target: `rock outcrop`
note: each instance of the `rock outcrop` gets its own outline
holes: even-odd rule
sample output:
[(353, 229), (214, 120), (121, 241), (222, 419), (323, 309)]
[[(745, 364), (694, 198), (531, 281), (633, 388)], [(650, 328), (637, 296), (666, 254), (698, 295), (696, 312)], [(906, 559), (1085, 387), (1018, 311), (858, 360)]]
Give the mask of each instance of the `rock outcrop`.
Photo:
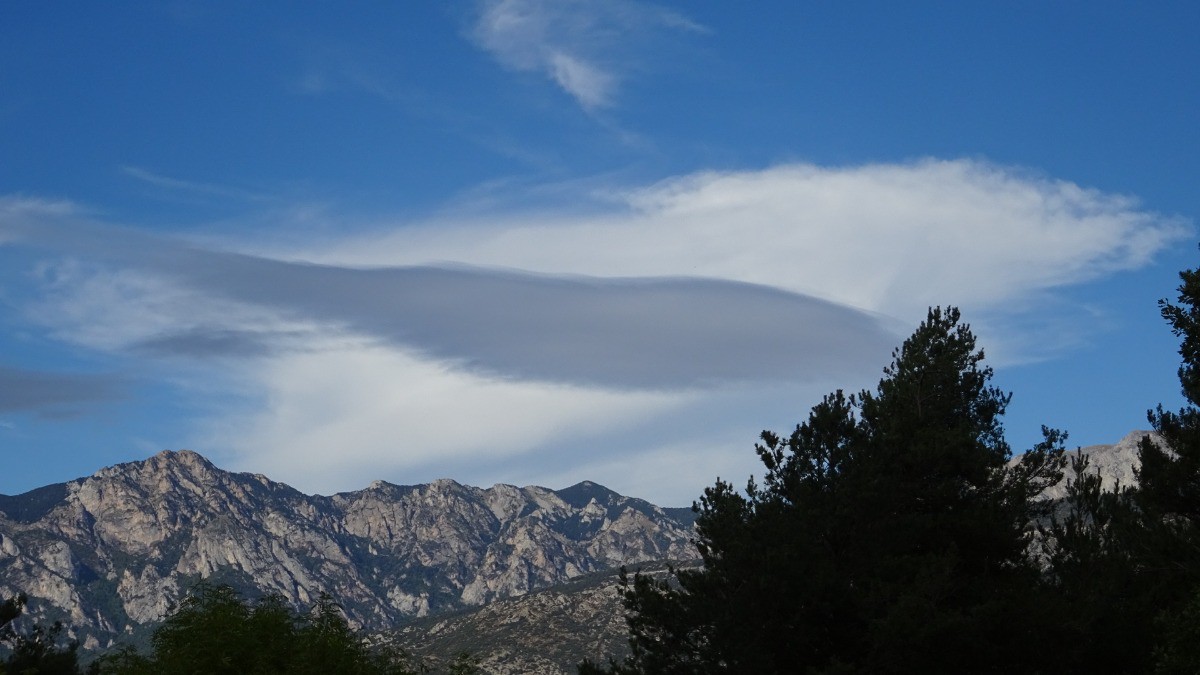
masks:
[[(1067, 452), (1068, 459), (1078, 453), (1086, 457), (1088, 461), (1087, 472), (1100, 475), (1103, 490), (1111, 491), (1119, 487), (1136, 486), (1136, 471), (1140, 464), (1138, 448), (1142, 438), (1149, 436), (1159, 447), (1166, 447), (1162, 437), (1152, 431), (1132, 431), (1117, 443), (1110, 445), (1094, 445)], [(1068, 482), (1074, 479), (1069, 460), (1062, 480), (1043, 491), (1041, 495), (1045, 499), (1060, 500), (1066, 497)], [(1019, 455), (1013, 461), (1020, 461)]]

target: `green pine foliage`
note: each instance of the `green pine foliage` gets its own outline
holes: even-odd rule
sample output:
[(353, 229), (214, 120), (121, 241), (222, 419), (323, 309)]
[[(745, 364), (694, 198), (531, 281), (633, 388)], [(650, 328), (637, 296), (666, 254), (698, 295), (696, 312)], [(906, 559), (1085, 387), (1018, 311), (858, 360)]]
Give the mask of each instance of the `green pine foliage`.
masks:
[(1066, 500), (1067, 512), (1047, 529), (1049, 576), (1062, 618), (1063, 642), (1061, 672), (1200, 673), (1200, 411), (1195, 407), (1200, 400), (1200, 271), (1182, 271), (1177, 304), (1160, 301), (1161, 314), (1181, 341), (1179, 378), (1186, 405), (1178, 412), (1165, 411), (1161, 405), (1147, 414), (1154, 429), (1164, 438), (1165, 448), (1144, 437), (1139, 446), (1141, 464), (1136, 485), (1102, 492), (1098, 476), (1089, 473), (1084, 462), (1078, 460)]
[(1113, 490), (1103, 490), (1100, 476), (1089, 469), (1087, 456), (1076, 454), (1072, 459), (1063, 508), (1042, 530), (1046, 562), (1044, 603), (1058, 612), (1059, 647), (1055, 655), (1059, 673), (1141, 673), (1150, 671), (1149, 644), (1154, 640), (1153, 598), (1145, 592), (1145, 575), (1139, 574), (1136, 559), (1141, 540), (1141, 517), (1133, 506), (1131, 486), (1118, 486)]
[(403, 653), (369, 648), (348, 625), (336, 603), (327, 596), (322, 596), (308, 613), (296, 613), (281, 596), (269, 595), (250, 603), (230, 587), (201, 585), (191, 593), (154, 633), (151, 655), (142, 655), (128, 647), (100, 659), (100, 672), (106, 675), (284, 675), (410, 675), (420, 671)]
[(78, 645), (74, 640), (63, 645), (61, 635), (66, 628), (58, 621), (47, 627), (36, 623), (26, 631), (18, 631), (16, 625), (17, 621), (24, 612), (28, 599), (23, 593), (0, 603), (0, 643), (8, 649), (8, 655), (0, 663), (0, 675), (77, 675), (81, 673), (77, 655)]
[(1161, 313), (1181, 342), (1179, 351), (1182, 361), (1178, 374), (1185, 405), (1179, 412), (1165, 411), (1161, 405), (1147, 416), (1155, 430), (1162, 436), (1170, 450), (1165, 450), (1144, 439), (1140, 447), (1141, 468), (1138, 473), (1138, 488), (1133, 494), (1133, 501), (1142, 517), (1142, 538), (1136, 561), (1149, 597), (1158, 613), (1156, 639), (1153, 646), (1156, 673), (1200, 673), (1200, 495), (1200, 379), (1200, 270), (1182, 271), (1176, 304), (1160, 300)]
[(1031, 522), (1043, 514), (1033, 496), (1060, 478), (1063, 463), (1062, 435), (1047, 429), (1046, 441), (1026, 454), (1026, 460), (1013, 468), (1001, 421), (1010, 396), (989, 385), (992, 373), (956, 308), (935, 309), (898, 351), (876, 389), (849, 396), (840, 391), (827, 396), (787, 438), (765, 431), (756, 450), (766, 470), (761, 486), (751, 480), (743, 494), (722, 480), (706, 490), (697, 507), (697, 545), (705, 563), (703, 569), (678, 571), (667, 580), (623, 576), (624, 601), (629, 614), (631, 656), (622, 663), (582, 663), (580, 673), (886, 673), (1041, 672), (1050, 645), (1052, 616), (1039, 602), (1041, 564), (1030, 555)]

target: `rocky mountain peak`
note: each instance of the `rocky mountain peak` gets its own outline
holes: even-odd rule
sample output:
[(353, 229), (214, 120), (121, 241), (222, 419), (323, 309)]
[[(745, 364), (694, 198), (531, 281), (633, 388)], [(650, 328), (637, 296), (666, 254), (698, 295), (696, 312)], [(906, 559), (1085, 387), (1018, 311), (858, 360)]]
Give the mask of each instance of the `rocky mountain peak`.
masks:
[(189, 450), (171, 451), (167, 450), (142, 461), (124, 463), (102, 469), (91, 476), (71, 482), (72, 491), (93, 495), (109, 490), (115, 490), (125, 494), (137, 493), (144, 497), (173, 495), (177, 497), (181, 492), (203, 495), (206, 489), (218, 485), (231, 474), (221, 471), (201, 455)]

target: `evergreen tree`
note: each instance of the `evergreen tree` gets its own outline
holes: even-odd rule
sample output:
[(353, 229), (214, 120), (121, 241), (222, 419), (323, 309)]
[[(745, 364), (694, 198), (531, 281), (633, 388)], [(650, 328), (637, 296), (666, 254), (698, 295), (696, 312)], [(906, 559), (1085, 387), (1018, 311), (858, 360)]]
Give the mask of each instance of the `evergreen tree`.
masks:
[(233, 675), (411, 675), (414, 671), (404, 654), (385, 650), (372, 650), (350, 629), (339, 608), (328, 596), (323, 595), (308, 614), (297, 614), (279, 595), (269, 595), (251, 604), (230, 587), (201, 585), (191, 593), (153, 634), (153, 654), (144, 656), (127, 647), (102, 658), (100, 672), (115, 675), (219, 675), (226, 673)]
[(1181, 283), (1176, 304), (1160, 300), (1161, 313), (1181, 342), (1179, 352), (1183, 361), (1177, 373), (1186, 405), (1177, 412), (1167, 411), (1160, 405), (1148, 415), (1151, 424), (1163, 438), (1169, 451), (1144, 438), (1139, 448), (1141, 464), (1134, 501), (1144, 521), (1136, 559), (1146, 593), (1159, 613), (1156, 625), (1158, 637), (1155, 652), (1159, 672), (1192, 673), (1200, 671), (1200, 648), (1195, 640), (1200, 634), (1200, 411), (1197, 407), (1200, 402), (1200, 269), (1180, 272)]
[(1088, 471), (1086, 457), (1076, 456), (1063, 513), (1044, 529), (1047, 554), (1047, 581), (1052, 591), (1044, 599), (1060, 617), (1059, 672), (1200, 673), (1200, 413), (1195, 406), (1200, 399), (1200, 272), (1183, 271), (1177, 304), (1160, 301), (1161, 313), (1181, 340), (1182, 365), (1178, 372), (1186, 404), (1179, 412), (1167, 412), (1160, 406), (1149, 413), (1149, 421), (1165, 442), (1164, 448), (1147, 436), (1139, 444), (1140, 465), (1136, 484), (1102, 491), (1100, 476)]
[(1175, 335), (1181, 338), (1180, 354), (1182, 361), (1178, 374), (1186, 404), (1179, 412), (1166, 411), (1160, 406), (1148, 414), (1151, 424), (1164, 439), (1169, 450), (1159, 447), (1147, 438), (1140, 445), (1141, 466), (1138, 475), (1137, 505), (1155, 525), (1162, 525), (1172, 536), (1177, 547), (1167, 564), (1180, 578), (1195, 579), (1200, 575), (1200, 557), (1195, 554), (1200, 548), (1200, 410), (1196, 407), (1200, 402), (1200, 270), (1182, 271), (1177, 305), (1164, 300), (1160, 301), (1161, 314), (1170, 324)]
[(61, 636), (65, 627), (58, 621), (47, 627), (35, 623), (28, 631), (17, 631), (15, 622), (24, 612), (28, 599), (23, 593), (0, 603), (0, 642), (7, 646), (9, 653), (0, 664), (0, 675), (80, 675), (77, 652), (79, 646), (74, 640), (62, 645)]
[(1077, 453), (1071, 460), (1071, 472), (1063, 505), (1048, 527), (1043, 527), (1042, 547), (1046, 554), (1047, 592), (1042, 600), (1059, 615), (1060, 645), (1056, 653), (1057, 673), (1147, 672), (1150, 667), (1150, 645), (1154, 638), (1154, 599), (1146, 593), (1144, 575), (1139, 574), (1135, 558), (1143, 527), (1140, 515), (1132, 504), (1132, 486), (1116, 486), (1111, 490), (1103, 490), (1101, 476), (1089, 470), (1088, 456)]
[(1048, 430), (1046, 440), (1013, 467), (1000, 421), (1010, 397), (988, 384), (993, 374), (957, 309), (935, 309), (898, 350), (876, 389), (847, 397), (840, 391), (826, 397), (787, 438), (765, 431), (756, 450), (767, 471), (761, 486), (750, 480), (744, 495), (722, 480), (706, 490), (698, 505), (697, 542), (705, 567), (674, 572), (669, 579), (622, 576), (633, 654), (623, 663), (581, 664), (580, 673), (635, 673), (1038, 672), (1040, 640), (1048, 639), (1038, 620), (1039, 568), (1027, 553), (1039, 506), (1031, 498), (1062, 475), (1061, 435)]

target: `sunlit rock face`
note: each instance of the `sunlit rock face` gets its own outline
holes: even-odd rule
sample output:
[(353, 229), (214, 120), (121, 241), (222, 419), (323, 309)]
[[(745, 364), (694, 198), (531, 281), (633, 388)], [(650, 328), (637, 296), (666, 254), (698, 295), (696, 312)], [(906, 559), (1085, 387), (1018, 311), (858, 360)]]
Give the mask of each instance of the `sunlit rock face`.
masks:
[(402, 486), (377, 481), (364, 490), (326, 497), (306, 495), (263, 476), (222, 471), (195, 452), (179, 451), (101, 470), (93, 476), (11, 497), (0, 496), (0, 596), (27, 592), (33, 616), (64, 619), (80, 639), (103, 646), (116, 635), (161, 619), (183, 592), (202, 578), (235, 585), (248, 593), (275, 592), (296, 603), (308, 603), (326, 591), (342, 604), (354, 626), (383, 629), (402, 619), (487, 603), (621, 564), (695, 558), (690, 520), (640, 500), (627, 498), (588, 481), (564, 490), (498, 485), (484, 490), (443, 479), (426, 485)]
[[(1075, 456), (1076, 452), (1088, 459), (1087, 472), (1100, 475), (1103, 490), (1111, 491), (1119, 487), (1127, 487), (1136, 485), (1136, 470), (1140, 467), (1139, 444), (1144, 437), (1148, 437), (1159, 447), (1166, 447), (1162, 437), (1151, 431), (1132, 431), (1114, 445), (1096, 445), (1082, 448), (1068, 453), (1068, 457)], [(1052, 499), (1063, 499), (1066, 495), (1068, 481), (1073, 480), (1073, 472), (1068, 461), (1063, 480), (1043, 492), (1041, 496)]]
[[(1099, 476), (1101, 483), (1101, 490), (1110, 491), (1137, 485), (1137, 471), (1140, 466), (1139, 446), (1143, 438), (1148, 438), (1156, 445), (1170, 453), (1163, 438), (1154, 431), (1132, 431), (1115, 444), (1083, 447), (1067, 452), (1067, 462), (1060, 480), (1042, 491), (1036, 498), (1049, 508), (1029, 524), (1030, 538), (1028, 552), (1046, 566), (1056, 546), (1054, 538), (1048, 531), (1053, 522), (1061, 522), (1070, 517), (1071, 507), (1067, 500), (1069, 488), (1076, 478), (1072, 462), (1081, 459), (1086, 460), (1086, 474)], [(1015, 456), (1009, 464), (1016, 465), (1022, 461), (1022, 456)]]
[[(1040, 493), (1039, 499), (1062, 501), (1067, 495), (1068, 487), (1075, 479), (1072, 463), (1074, 459), (1081, 458), (1086, 460), (1086, 473), (1100, 476), (1102, 490), (1113, 491), (1119, 488), (1135, 486), (1137, 482), (1136, 472), (1140, 466), (1139, 446), (1143, 438), (1148, 438), (1156, 445), (1170, 452), (1161, 436), (1155, 432), (1138, 430), (1129, 433), (1117, 443), (1109, 445), (1096, 445), (1069, 450), (1066, 454), (1067, 459), (1062, 478), (1055, 484), (1051, 485)], [(1019, 464), (1022, 460), (1022, 454), (1012, 458), (1010, 465)]]

